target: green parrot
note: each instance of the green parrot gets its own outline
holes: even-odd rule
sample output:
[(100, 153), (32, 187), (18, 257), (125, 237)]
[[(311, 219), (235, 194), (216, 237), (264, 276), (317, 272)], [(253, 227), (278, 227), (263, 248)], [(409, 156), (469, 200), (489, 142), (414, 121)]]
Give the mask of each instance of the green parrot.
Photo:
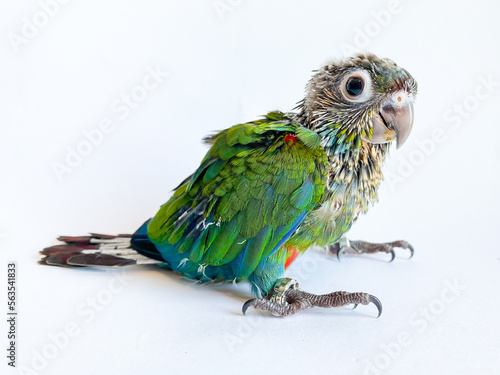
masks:
[(132, 235), (107, 236), (94, 234), (81, 237), (59, 237), (63, 244), (43, 249), (41, 264), (65, 266), (117, 266), (158, 263), (189, 278), (204, 281), (250, 281), (255, 297), (244, 304), (243, 313), (251, 306), (278, 316), (287, 316), (315, 306), (332, 307), (374, 303), (381, 314), (382, 305), (375, 296), (365, 293), (334, 292), (326, 295), (315, 295), (301, 290), (297, 281), (283, 277), (284, 271), (300, 254), (314, 246), (325, 247), (338, 256), (345, 252), (355, 254), (385, 252), (395, 256), (394, 248), (408, 249), (413, 256), (413, 247), (405, 241), (378, 244), (348, 240), (343, 236), (360, 215), (378, 200), (377, 191), (383, 177), (381, 169), (392, 142), (399, 148), (409, 136), (413, 123), (413, 105), (417, 92), (417, 83), (407, 71), (388, 59), (381, 59), (372, 54), (360, 54), (342, 61), (328, 64), (317, 71), (307, 85), (305, 98), (299, 102), (295, 112), (270, 112), (262, 119), (234, 126), (205, 138), (210, 148), (197, 170), (177, 187), (172, 196), (151, 219), (147, 221)]

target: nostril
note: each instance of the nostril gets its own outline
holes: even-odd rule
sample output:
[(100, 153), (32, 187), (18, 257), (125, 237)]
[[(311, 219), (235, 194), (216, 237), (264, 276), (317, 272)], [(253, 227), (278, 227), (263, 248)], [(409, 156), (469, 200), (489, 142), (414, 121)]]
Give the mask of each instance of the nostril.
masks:
[(397, 108), (399, 108), (406, 105), (410, 99), (407, 93), (402, 91), (398, 91), (398, 92), (393, 93), (391, 98), (390, 101), (391, 101), (393, 106)]

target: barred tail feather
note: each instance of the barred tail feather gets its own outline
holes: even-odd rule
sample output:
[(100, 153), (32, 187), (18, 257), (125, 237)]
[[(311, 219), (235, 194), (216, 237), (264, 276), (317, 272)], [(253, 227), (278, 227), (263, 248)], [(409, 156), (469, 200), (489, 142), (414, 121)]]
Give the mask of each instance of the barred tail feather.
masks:
[(54, 266), (73, 267), (98, 266), (124, 266), (133, 265), (156, 264), (163, 263), (159, 260), (148, 257), (139, 253), (131, 247), (132, 235), (122, 234), (116, 236), (91, 233), (89, 236), (72, 237), (68, 236), (62, 236), (57, 239), (63, 243), (43, 249), (40, 253), (43, 257), (39, 260), (39, 264)]

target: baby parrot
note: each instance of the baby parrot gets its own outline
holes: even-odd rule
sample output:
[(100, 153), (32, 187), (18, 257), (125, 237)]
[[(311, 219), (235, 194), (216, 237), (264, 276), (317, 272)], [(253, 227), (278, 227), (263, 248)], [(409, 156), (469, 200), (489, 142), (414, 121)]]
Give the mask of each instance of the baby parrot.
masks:
[(333, 62), (317, 70), (307, 85), (305, 97), (298, 105), (295, 112), (270, 112), (262, 119), (234, 126), (204, 139), (210, 148), (198, 169), (178, 186), (171, 197), (152, 218), (144, 223), (134, 235), (107, 236), (94, 234), (82, 237), (59, 237), (65, 243), (43, 249), (41, 264), (65, 266), (122, 266), (132, 264), (158, 263), (189, 278), (202, 281), (249, 280), (256, 297), (244, 303), (243, 314), (251, 306), (279, 316), (287, 316), (312, 307), (333, 307), (374, 303), (381, 314), (382, 305), (376, 297), (366, 293), (335, 292), (325, 295), (316, 295), (300, 290), (297, 281), (282, 277), (286, 268), (298, 255), (314, 246), (327, 247), (338, 256), (344, 252), (359, 253), (388, 252), (394, 260), (394, 248), (414, 249), (405, 241), (377, 244), (348, 240), (343, 236), (362, 213), (377, 201), (377, 190), (383, 178), (381, 169), (392, 142), (399, 148), (409, 136), (413, 123), (413, 105), (417, 91), (417, 83), (407, 71), (388, 59), (381, 59), (372, 54), (360, 54), (340, 62)]

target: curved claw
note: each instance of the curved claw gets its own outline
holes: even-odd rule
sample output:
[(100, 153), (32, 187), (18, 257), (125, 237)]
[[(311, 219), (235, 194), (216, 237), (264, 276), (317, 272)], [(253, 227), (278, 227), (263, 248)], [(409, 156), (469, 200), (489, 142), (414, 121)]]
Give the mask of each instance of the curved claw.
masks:
[(408, 259), (411, 259), (414, 255), (414, 249), (412, 245), (408, 243), (407, 245), (407, 249), (410, 251), (410, 255)]
[(390, 250), (391, 258), (389, 261), (389, 263), (393, 262), (395, 258), (396, 255), (394, 249), (392, 249)]
[(257, 299), (255, 298), (253, 299), (251, 299), (245, 302), (242, 308), (242, 311), (243, 315), (246, 315), (246, 311), (247, 311), (249, 307), (254, 306), (256, 305), (257, 301)]
[(373, 303), (377, 308), (378, 310), (378, 314), (377, 318), (379, 318), (381, 316), (382, 312), (382, 305), (380, 300), (376, 297), (372, 295), (369, 295), (369, 302)]
[(345, 249), (344, 248), (340, 248), (337, 253), (337, 257), (338, 261), (340, 261), (340, 257), (345, 251)]

